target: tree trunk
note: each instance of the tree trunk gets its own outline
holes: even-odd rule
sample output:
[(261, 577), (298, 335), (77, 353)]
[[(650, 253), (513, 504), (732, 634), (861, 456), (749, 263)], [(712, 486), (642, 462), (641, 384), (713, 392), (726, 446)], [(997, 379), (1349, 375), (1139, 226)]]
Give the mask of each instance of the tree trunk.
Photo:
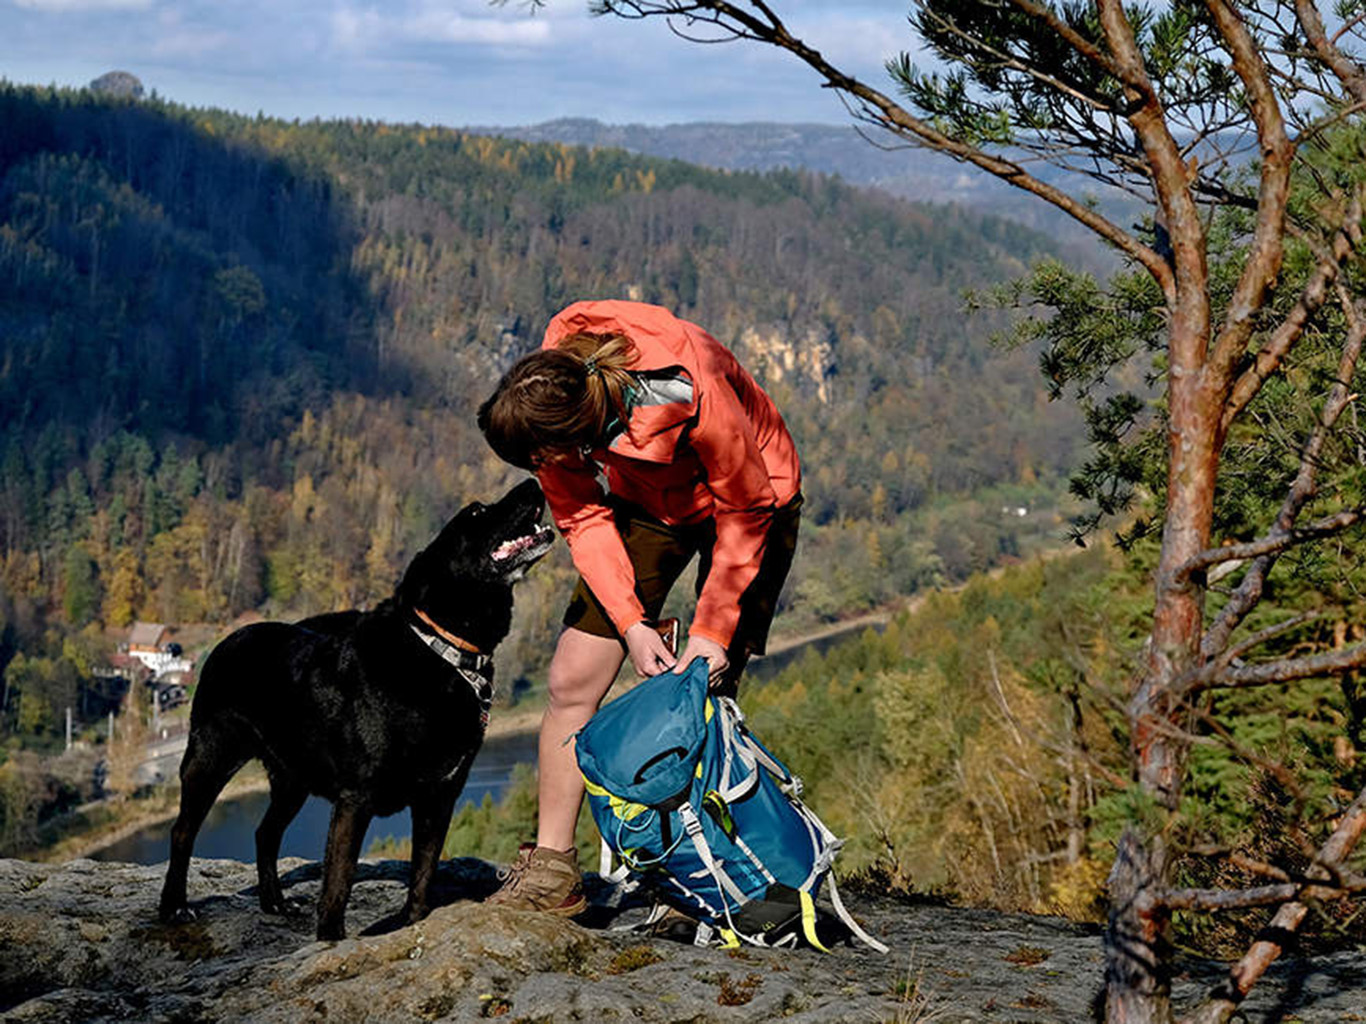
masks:
[(1138, 793), (1136, 810), (1122, 836), (1109, 883), (1111, 907), (1106, 938), (1107, 978), (1106, 1019), (1109, 1024), (1168, 1024), (1171, 1020), (1168, 932), (1171, 918), (1161, 899), (1169, 884), (1171, 857), (1165, 838), (1165, 824), (1178, 805), (1187, 749), (1172, 726), (1181, 726), (1181, 705), (1174, 684), (1198, 659), (1203, 626), (1204, 579), (1182, 576), (1180, 567), (1207, 546), (1212, 522), (1214, 489), (1221, 440), (1219, 426), (1223, 390), (1203, 372), (1208, 332), (1207, 306), (1199, 300), (1176, 308), (1170, 334), (1169, 476), (1162, 546), (1156, 574), (1154, 617), (1143, 666), (1128, 708)]
[(1082, 809), (1086, 801), (1085, 784), (1081, 770), (1084, 753), (1081, 732), (1083, 725), (1078, 691), (1074, 686), (1066, 692), (1069, 706), (1066, 758), (1068, 785), (1066, 864), (1071, 868), (1079, 863), (1086, 851), (1086, 831)]

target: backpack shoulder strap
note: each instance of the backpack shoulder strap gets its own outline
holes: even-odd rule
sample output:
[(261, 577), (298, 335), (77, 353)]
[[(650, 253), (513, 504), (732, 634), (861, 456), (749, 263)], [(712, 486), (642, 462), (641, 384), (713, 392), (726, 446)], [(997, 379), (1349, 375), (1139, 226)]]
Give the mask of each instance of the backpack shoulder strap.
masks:
[(857, 923), (847, 910), (839, 896), (833, 872), (828, 875), (829, 892), (832, 904), (839, 918), (861, 942), (880, 953), (885, 954), (889, 952), (889, 948), (884, 944), (873, 938), (861, 927)]

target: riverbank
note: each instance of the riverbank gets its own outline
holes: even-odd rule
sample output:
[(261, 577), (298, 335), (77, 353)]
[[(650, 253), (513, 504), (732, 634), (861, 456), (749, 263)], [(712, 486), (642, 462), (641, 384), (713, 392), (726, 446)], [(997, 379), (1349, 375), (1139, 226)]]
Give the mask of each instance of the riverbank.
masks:
[[(54, 826), (62, 831), (62, 837), (49, 847), (25, 854), (23, 859), (44, 863), (62, 863), (87, 857), (146, 828), (173, 820), (178, 813), (179, 785), (169, 784), (155, 788), (142, 798), (100, 801), (85, 805), (68, 815), (69, 822), (57, 822)], [(269, 790), (269, 784), (263, 768), (257, 763), (250, 763), (226, 787), (219, 799), (228, 800)]]

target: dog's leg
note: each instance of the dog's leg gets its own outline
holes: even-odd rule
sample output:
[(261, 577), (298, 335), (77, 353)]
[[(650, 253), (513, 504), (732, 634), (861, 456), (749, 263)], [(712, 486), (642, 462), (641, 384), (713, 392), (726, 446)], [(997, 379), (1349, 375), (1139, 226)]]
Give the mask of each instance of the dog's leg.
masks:
[(210, 727), (198, 733), (192, 732), (180, 769), (181, 783), (180, 809), (172, 829), (169, 863), (159, 905), (159, 917), (165, 921), (192, 920), (194, 915), (187, 906), (187, 875), (195, 837), (206, 815), (227, 782), (248, 759), (239, 749), (227, 731)]
[(283, 833), (302, 807), (307, 798), (307, 789), (280, 772), (271, 772), (271, 802), (255, 834), (258, 878), (258, 898), (263, 911), (270, 914), (286, 914), (291, 908), (291, 904), (285, 900), (279, 881), (277, 863)]
[(340, 940), (345, 936), (345, 910), (361, 845), (372, 815), (369, 809), (353, 803), (344, 794), (333, 807), (323, 867), (323, 888), (318, 910), (317, 939), (322, 940)]
[(468, 760), (456, 781), (433, 794), (427, 794), (414, 801), (412, 808), (413, 835), (409, 894), (401, 915), (406, 924), (416, 923), (429, 913), (428, 890), (436, 870), (457, 795), (462, 791), (469, 764)]

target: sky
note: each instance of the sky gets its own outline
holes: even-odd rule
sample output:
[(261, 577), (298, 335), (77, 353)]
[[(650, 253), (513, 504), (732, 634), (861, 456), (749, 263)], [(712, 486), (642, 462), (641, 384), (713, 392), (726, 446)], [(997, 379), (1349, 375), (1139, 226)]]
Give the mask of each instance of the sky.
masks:
[[(129, 71), (162, 97), (184, 104), (299, 119), (348, 117), (453, 126), (533, 124), (561, 117), (591, 117), (609, 123), (667, 124), (692, 121), (848, 123), (844, 108), (811, 71), (787, 54), (756, 44), (699, 45), (680, 40), (660, 18), (637, 22), (589, 17), (587, 0), (554, 0), (533, 15), (517, 0), (503, 7), (477, 0), (0, 0), (0, 77), (16, 83), (79, 86), (112, 69)], [(844, 70), (884, 87), (883, 61), (912, 43), (905, 19), (911, 0), (780, 0), (775, 5), (793, 31)]]

